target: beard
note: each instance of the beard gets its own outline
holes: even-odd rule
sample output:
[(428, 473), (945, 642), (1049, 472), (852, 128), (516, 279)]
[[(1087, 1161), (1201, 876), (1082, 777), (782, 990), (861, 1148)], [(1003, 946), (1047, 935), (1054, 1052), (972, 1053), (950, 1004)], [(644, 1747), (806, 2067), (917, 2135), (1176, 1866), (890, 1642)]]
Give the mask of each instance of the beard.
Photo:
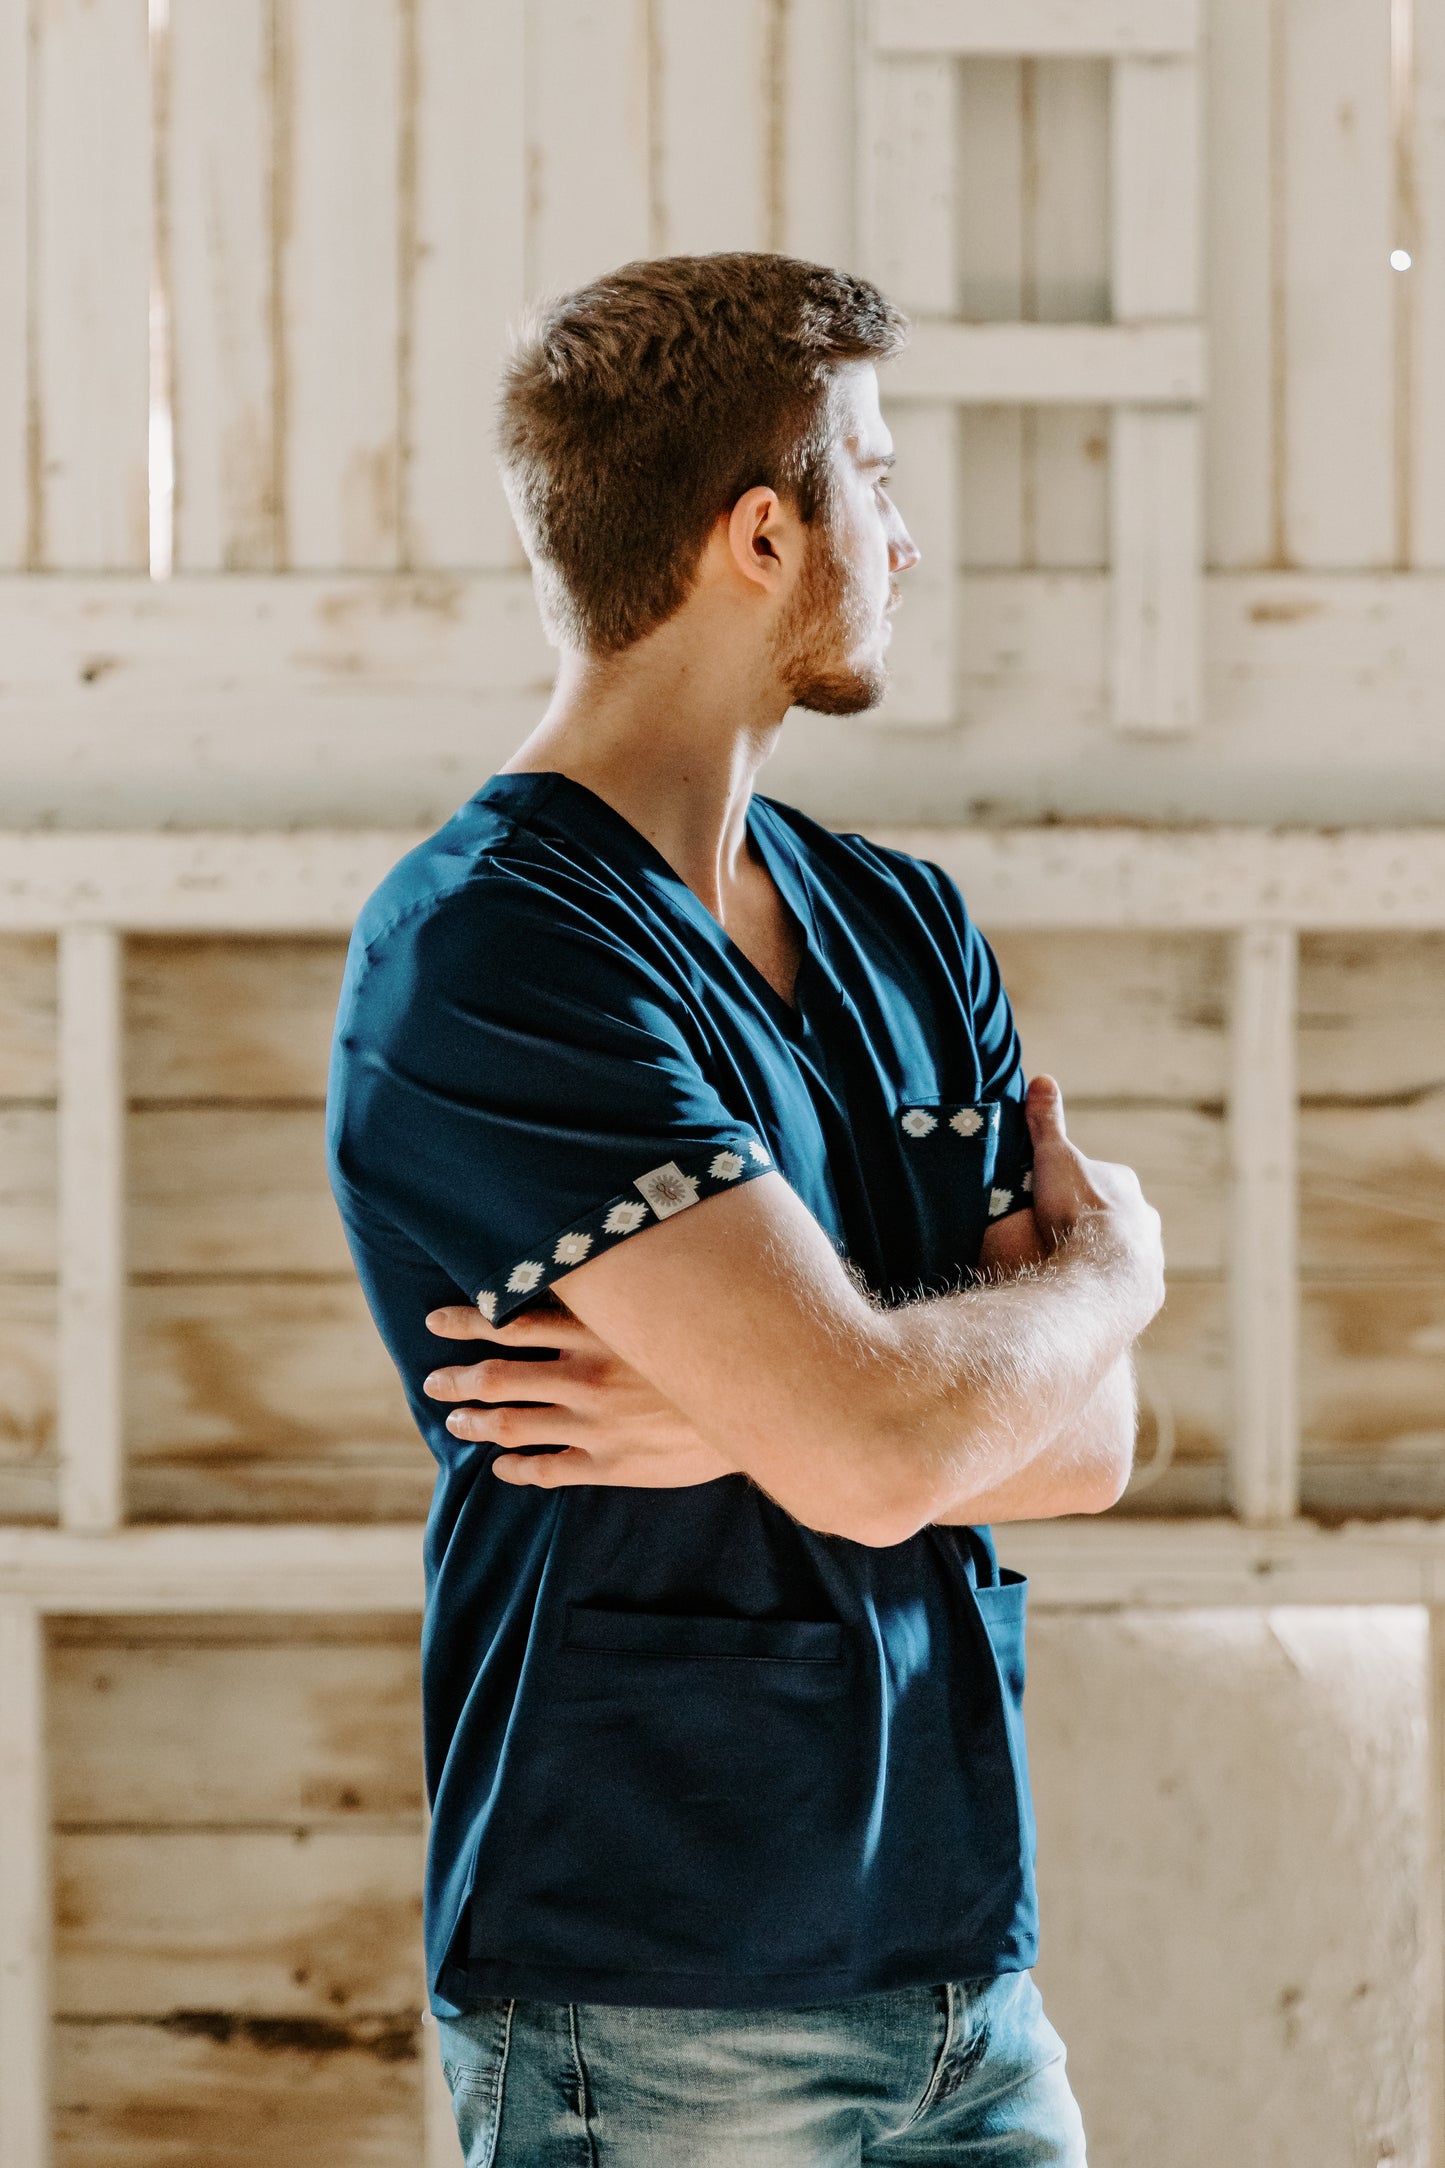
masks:
[(791, 705), (819, 714), (856, 714), (876, 706), (882, 700), (889, 676), (882, 656), (859, 665), (848, 659), (871, 631), (876, 607), (838, 546), (826, 512), (814, 524), (798, 586), (775, 635), (774, 662)]

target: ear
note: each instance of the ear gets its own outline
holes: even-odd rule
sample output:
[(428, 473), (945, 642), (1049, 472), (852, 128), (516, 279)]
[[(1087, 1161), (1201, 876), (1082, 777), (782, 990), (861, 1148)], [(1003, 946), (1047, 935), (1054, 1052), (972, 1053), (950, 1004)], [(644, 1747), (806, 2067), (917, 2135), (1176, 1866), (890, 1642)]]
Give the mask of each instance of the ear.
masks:
[(759, 484), (740, 497), (726, 520), (726, 540), (735, 567), (746, 579), (770, 595), (780, 592), (787, 578), (783, 561), (795, 519), (771, 487)]

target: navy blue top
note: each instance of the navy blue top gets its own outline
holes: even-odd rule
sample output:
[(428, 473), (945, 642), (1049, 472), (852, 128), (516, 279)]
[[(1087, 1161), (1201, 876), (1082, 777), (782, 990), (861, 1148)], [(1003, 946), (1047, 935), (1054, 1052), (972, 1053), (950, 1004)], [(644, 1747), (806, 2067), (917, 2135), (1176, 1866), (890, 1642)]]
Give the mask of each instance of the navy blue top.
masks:
[(496, 1448), (454, 1438), (421, 1381), (463, 1351), (426, 1331), (427, 1310), (465, 1298), (502, 1322), (584, 1258), (776, 1166), (869, 1287), (891, 1302), (969, 1285), (988, 1220), (1024, 1206), (1032, 1172), (1018, 1039), (993, 953), (942, 870), (754, 795), (748, 831), (805, 940), (793, 1005), (783, 1000), (655, 848), (593, 791), (552, 772), (499, 774), (394, 869), (364, 906), (351, 941), (333, 1048), (327, 1123), (332, 1183), (366, 1296), (438, 1469), (424, 1540), (424, 1767), (432, 1814), (424, 1904), (430, 2007), (450, 2017), (487, 1995), (676, 2006), (771, 2006), (1025, 1968), (1037, 1958), (1033, 1820), (1022, 1727), (1025, 1579), (999, 1566), (988, 1528), (930, 1527), (894, 1547), (874, 1548), (802, 1528), (741, 1474), (682, 1489), (507, 1487), (488, 1474)]

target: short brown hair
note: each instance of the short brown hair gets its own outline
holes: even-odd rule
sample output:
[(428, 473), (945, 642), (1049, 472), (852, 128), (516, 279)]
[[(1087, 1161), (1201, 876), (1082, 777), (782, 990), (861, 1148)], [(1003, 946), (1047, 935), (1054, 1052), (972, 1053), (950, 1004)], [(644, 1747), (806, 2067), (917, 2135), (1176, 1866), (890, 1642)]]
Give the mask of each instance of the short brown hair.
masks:
[(841, 362), (887, 359), (906, 341), (907, 320), (871, 283), (845, 272), (776, 254), (735, 252), (631, 262), (575, 292), (537, 306), (517, 335), (500, 390), (498, 444), (509, 501), (534, 565), (548, 626), (570, 645), (592, 652), (617, 652), (665, 622), (686, 597), (713, 523), (751, 487), (766, 483), (785, 495), (807, 523), (827, 504), (828, 378)]

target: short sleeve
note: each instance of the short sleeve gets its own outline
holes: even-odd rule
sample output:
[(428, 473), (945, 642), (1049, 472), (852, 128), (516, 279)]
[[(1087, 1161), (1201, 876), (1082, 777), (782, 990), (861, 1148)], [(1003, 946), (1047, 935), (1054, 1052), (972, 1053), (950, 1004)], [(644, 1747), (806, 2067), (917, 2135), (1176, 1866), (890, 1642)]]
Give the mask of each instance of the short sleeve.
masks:
[(704, 1072), (705, 1044), (685, 1000), (632, 950), (626, 929), (504, 870), (495, 869), (351, 948), (338, 1015), (328, 1096), (328, 1147), (332, 1181), (411, 1236), (491, 1320), (500, 1323), (569, 1270), (660, 1221), (769, 1170), (773, 1159), (756, 1127), (729, 1108)]
[(958, 885), (941, 867), (924, 860), (941, 898), (959, 946), (979, 1075), (979, 1099), (1001, 1101), (998, 1143), (990, 1184), (988, 1217), (999, 1218), (1030, 1205), (1033, 1182), (1033, 1147), (1023, 1103), (1027, 1087), (1020, 1040), (999, 964), (992, 946), (972, 918)]

